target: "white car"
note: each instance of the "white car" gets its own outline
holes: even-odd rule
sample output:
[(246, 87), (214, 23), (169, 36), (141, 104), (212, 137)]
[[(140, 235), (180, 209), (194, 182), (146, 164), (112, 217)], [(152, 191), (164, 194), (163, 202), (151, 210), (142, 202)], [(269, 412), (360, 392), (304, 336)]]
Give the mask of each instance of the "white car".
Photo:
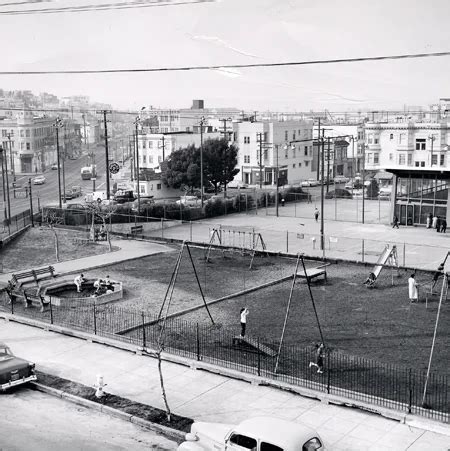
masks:
[(192, 206), (196, 206), (201, 205), (201, 199), (195, 196), (187, 196), (189, 195), (180, 197), (180, 200), (177, 200), (176, 203), (178, 205)]
[(302, 187), (311, 187), (318, 186), (320, 182), (318, 180), (312, 179), (308, 179), (301, 182), (301, 184)]
[(196, 422), (191, 425), (191, 432), (186, 435), (186, 441), (179, 445), (178, 451), (200, 451), (213, 450), (242, 451), (246, 450), (261, 451), (311, 451), (324, 450), (325, 448), (322, 440), (315, 430), (303, 424), (272, 417), (256, 417), (242, 421), (240, 424), (234, 426), (225, 424)]
[(42, 176), (38, 176), (34, 178), (33, 179), (33, 184), (36, 185), (40, 185), (44, 184), (46, 180), (45, 176), (41, 175)]
[(339, 176), (335, 176), (333, 180), (335, 184), (345, 183), (349, 181), (349, 178), (344, 176), (338, 175)]
[(234, 181), (234, 180), (230, 182), (229, 182), (227, 186), (227, 188), (236, 189), (245, 189), (249, 187), (249, 185), (243, 182), (239, 181)]

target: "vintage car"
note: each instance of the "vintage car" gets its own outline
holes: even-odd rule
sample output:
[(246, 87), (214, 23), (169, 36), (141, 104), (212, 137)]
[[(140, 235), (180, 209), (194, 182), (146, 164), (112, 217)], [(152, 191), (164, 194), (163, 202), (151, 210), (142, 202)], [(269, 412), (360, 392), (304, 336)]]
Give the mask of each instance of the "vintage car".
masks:
[(306, 451), (325, 450), (322, 440), (314, 429), (301, 424), (273, 417), (256, 417), (242, 421), (239, 425), (234, 426), (225, 424), (196, 422), (191, 425), (191, 432), (186, 435), (186, 441), (180, 444), (178, 448), (179, 451), (233, 450), (270, 451)]
[(14, 356), (7, 345), (0, 342), (0, 392), (18, 385), (37, 380), (35, 373), (35, 364)]
[(45, 176), (41, 175), (34, 178), (33, 179), (33, 184), (36, 185), (40, 185), (44, 184), (46, 180)]

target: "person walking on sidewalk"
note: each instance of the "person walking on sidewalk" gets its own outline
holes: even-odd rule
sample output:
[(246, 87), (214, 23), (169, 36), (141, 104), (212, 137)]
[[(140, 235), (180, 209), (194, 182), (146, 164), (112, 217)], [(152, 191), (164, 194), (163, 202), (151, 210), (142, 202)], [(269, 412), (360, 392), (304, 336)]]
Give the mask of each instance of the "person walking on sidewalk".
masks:
[(429, 215), (427, 217), (426, 222), (426, 226), (428, 229), (431, 228), (432, 223), (433, 219), (433, 217), (431, 213), (429, 213)]
[(318, 209), (316, 206), (314, 213), (315, 221), (318, 222), (319, 214), (320, 214)]
[(446, 219), (444, 217), (441, 221), (441, 233), (446, 233), (447, 223)]
[(398, 230), (399, 226), (399, 221), (397, 216), (395, 215), (393, 219), (393, 224), (392, 228), (397, 228)]
[(246, 330), (246, 326), (247, 316), (249, 313), (249, 311), (247, 307), (243, 307), (240, 311), (240, 316), (241, 332), (240, 337), (243, 338), (245, 337)]
[(416, 274), (412, 273), (408, 280), (409, 298), (411, 303), (418, 302), (418, 286), (415, 280), (415, 275)]
[(437, 225), (437, 221), (438, 219), (436, 215), (434, 217), (433, 215), (432, 221), (432, 225), (431, 227), (435, 229)]
[(323, 343), (319, 343), (321, 344), (316, 344), (316, 349), (315, 353), (316, 361), (315, 363), (311, 361), (309, 364), (310, 369), (312, 366), (317, 367), (317, 373), (323, 373), (324, 359), (324, 347)]
[(439, 233), (441, 230), (441, 219), (438, 215), (436, 223), (436, 231)]

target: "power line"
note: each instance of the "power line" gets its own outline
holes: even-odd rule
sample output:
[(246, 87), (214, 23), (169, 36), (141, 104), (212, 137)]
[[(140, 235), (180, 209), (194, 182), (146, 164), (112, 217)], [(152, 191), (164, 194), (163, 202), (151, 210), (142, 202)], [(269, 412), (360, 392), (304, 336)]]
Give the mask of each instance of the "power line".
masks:
[(31, 4), (48, 2), (52, 2), (54, 0), (27, 0), (25, 1), (18, 2), (4, 3), (0, 4), (0, 6), (1, 8), (11, 6), (15, 6), (26, 5)]
[[(432, 57), (439, 57), (450, 56), (450, 51), (439, 52), (412, 54), (381, 56), (368, 57), (348, 58), (320, 60), (299, 61), (268, 63), (234, 64), (227, 65), (193, 66), (165, 67), (153, 68), (117, 69), (89, 70), (51, 70), (29, 71), (0, 71), (0, 75), (43, 75), (66, 74), (95, 74), (118, 73), (137, 73), (160, 72), (166, 72), (203, 70), (236, 69), (270, 67), (278, 67), (299, 66), (346, 63), (389, 60), (414, 59)], [(205, 2), (210, 0), (201, 0)]]
[(1, 11), (0, 15), (25, 15), (44, 14), (67, 13), (74, 13), (94, 11), (101, 11), (144, 8), (170, 6), (187, 5), (199, 3), (209, 3), (217, 1), (215, 0), (187, 0), (183, 1), (161, 0), (138, 0), (130, 2), (111, 3), (101, 4), (94, 4), (79, 6), (72, 6), (56, 8), (47, 8), (31, 9), (17, 10)]

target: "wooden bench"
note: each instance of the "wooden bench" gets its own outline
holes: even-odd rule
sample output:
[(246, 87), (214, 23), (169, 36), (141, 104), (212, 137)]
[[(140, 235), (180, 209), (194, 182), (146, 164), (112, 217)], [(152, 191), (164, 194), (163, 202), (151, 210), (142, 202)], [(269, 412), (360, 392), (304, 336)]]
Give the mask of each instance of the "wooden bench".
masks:
[(49, 306), (50, 302), (48, 301), (40, 294), (39, 289), (34, 288), (32, 289), (28, 288), (30, 289), (24, 289), (23, 294), (26, 307), (29, 307), (33, 302), (37, 303), (41, 305), (41, 312), (45, 312), (45, 308)]
[(135, 236), (139, 234), (142, 235), (143, 233), (143, 226), (141, 225), (137, 225), (139, 226), (131, 226), (130, 231), (131, 236)]
[(23, 297), (25, 301), (25, 305), (28, 306), (22, 285), (28, 282), (35, 282), (36, 286), (39, 287), (39, 281), (50, 277), (52, 278), (56, 277), (56, 273), (53, 266), (49, 266), (40, 268), (13, 274), (11, 279), (8, 283), (6, 290), (11, 302), (13, 302), (15, 297)]
[(75, 237), (77, 238), (73, 238), (72, 241), (73, 244), (88, 244), (92, 242), (93, 241), (89, 238), (85, 238)]

